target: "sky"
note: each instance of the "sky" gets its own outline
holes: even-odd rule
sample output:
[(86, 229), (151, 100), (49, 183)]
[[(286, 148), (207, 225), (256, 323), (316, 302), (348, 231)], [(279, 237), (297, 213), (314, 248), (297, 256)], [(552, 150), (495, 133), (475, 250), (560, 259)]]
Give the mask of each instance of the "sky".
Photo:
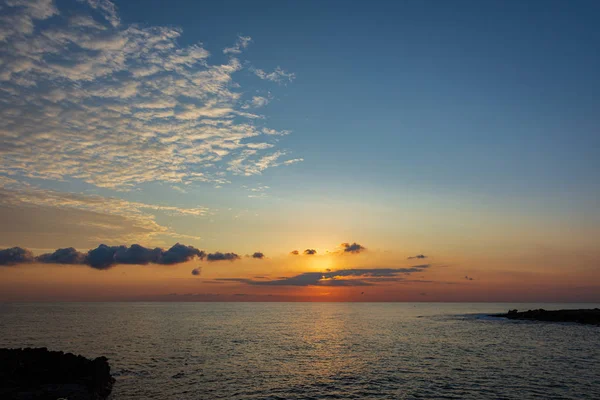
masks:
[(416, 1), (322, 2), (138, 0), (0, 0), (0, 301), (537, 301), (600, 302), (600, 32), (597, 28), (600, 6), (597, 1)]

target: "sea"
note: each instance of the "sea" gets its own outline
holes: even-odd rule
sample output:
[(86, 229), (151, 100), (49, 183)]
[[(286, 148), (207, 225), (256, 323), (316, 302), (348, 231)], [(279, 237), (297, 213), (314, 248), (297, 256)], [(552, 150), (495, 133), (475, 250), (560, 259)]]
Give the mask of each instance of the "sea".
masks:
[(574, 324), (513, 321), (487, 316), (515, 308), (520, 310), (535, 309), (596, 308), (600, 304), (420, 303), (131, 303), (0, 303), (0, 347), (45, 347), (90, 357), (107, 356), (116, 380), (111, 399), (488, 399), (600, 399), (600, 327)]

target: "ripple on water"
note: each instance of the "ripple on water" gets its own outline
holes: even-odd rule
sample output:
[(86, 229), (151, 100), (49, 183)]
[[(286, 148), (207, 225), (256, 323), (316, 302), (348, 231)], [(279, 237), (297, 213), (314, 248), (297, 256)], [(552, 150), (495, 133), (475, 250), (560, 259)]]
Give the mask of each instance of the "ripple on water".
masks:
[(415, 399), (431, 398), (464, 399), (600, 399), (600, 380), (597, 371), (600, 360), (600, 327), (515, 322), (488, 317), (487, 313), (506, 311), (510, 305), (373, 304), (290, 304), (210, 303), (178, 304), (172, 303), (14, 304), (0, 306), (0, 347), (41, 346), (78, 353), (91, 357), (107, 354), (117, 379), (113, 399)]

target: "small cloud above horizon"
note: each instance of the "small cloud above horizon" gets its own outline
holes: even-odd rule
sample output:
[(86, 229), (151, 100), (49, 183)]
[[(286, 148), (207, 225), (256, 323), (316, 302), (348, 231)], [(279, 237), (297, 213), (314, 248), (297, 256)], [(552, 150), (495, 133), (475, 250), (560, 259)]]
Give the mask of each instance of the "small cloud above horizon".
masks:
[(340, 245), (342, 248), (344, 253), (350, 253), (357, 254), (367, 250), (366, 249), (365, 247), (355, 242), (351, 244), (347, 243), (343, 243)]
[(240, 259), (240, 257), (238, 254), (229, 252), (228, 253), (214, 252), (216, 253), (211, 253), (207, 255), (206, 259), (210, 262), (223, 261), (234, 261)]

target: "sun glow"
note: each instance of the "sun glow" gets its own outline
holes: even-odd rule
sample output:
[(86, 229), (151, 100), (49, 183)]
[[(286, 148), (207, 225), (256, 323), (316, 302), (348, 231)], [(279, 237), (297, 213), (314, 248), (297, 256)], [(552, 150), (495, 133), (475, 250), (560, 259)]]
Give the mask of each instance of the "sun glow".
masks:
[(310, 260), (307, 262), (307, 266), (310, 271), (318, 272), (326, 272), (327, 270), (331, 270), (335, 269), (335, 263), (332, 257), (324, 256), (311, 256)]

